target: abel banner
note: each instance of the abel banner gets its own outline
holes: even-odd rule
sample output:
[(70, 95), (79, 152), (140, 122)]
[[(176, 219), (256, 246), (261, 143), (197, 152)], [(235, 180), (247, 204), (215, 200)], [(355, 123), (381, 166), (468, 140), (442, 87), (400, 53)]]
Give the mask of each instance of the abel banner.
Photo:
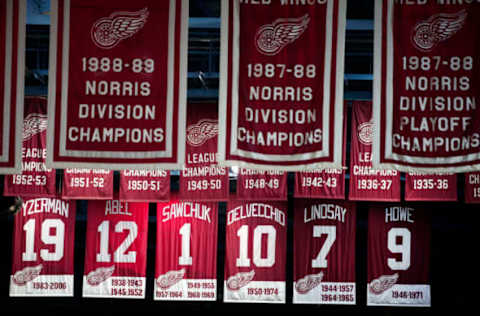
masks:
[(349, 187), (349, 199), (358, 201), (362, 200), (371, 201), (400, 201), (400, 172), (396, 170), (378, 170), (372, 168), (372, 152), (373, 130), (374, 124), (372, 118), (372, 105), (370, 101), (355, 101), (352, 105), (352, 130), (350, 163), (351, 167)]
[(354, 305), (356, 301), (355, 264), (356, 216), (355, 204), (347, 202), (301, 199), (295, 199), (294, 229), (294, 266), (293, 303), (318, 304), (343, 304)]
[(392, 168), (406, 172), (460, 172), (478, 170), (480, 165), (480, 114), (477, 102), (479, 95), (480, 66), (477, 59), (480, 35), (480, 3), (476, 1), (436, 1), (432, 0), (406, 1), (383, 0), (375, 2), (374, 50), (374, 85), (373, 90), (374, 130), (378, 131), (373, 148), (373, 165), (377, 168)]
[(367, 306), (413, 306), (428, 307), (431, 303), (430, 283), (429, 278), (431, 227), (431, 220), (429, 211), (418, 207), (394, 206), (373, 206), (369, 208), (368, 225), (368, 264), (367, 287)]
[(222, 2), (221, 22), (220, 93), (219, 158), (222, 164), (269, 170), (296, 171), (329, 167), (342, 168), (343, 81), (345, 28), (346, 20), (346, 0), (302, 1), (251, 1), (227, 0)]
[(96, 200), (94, 199), (102, 200), (113, 199), (113, 188), (114, 184), (113, 177), (113, 171), (101, 169), (65, 169), (63, 172), (62, 198), (67, 199), (77, 199)]
[(465, 176), (464, 195), (465, 193), (465, 203), (480, 203), (480, 173), (478, 172), (473, 172), (471, 173), (466, 173)]
[(405, 201), (457, 201), (457, 174), (434, 174), (412, 173), (407, 173), (405, 177)]
[(26, 12), (26, 0), (5, 0), (0, 2), (0, 118), (0, 174), (21, 172), (22, 131), (22, 123), (24, 104), (24, 76), (25, 36), (26, 24), (25, 20)]
[(287, 172), (275, 170), (268, 171), (240, 168), (237, 177), (237, 199), (242, 200), (287, 200)]
[(217, 207), (218, 203), (212, 202), (201, 203), (172, 201), (168, 203), (158, 203), (157, 208), (157, 233), (154, 296), (154, 300), (204, 301), (215, 301), (217, 289), (217, 222), (218, 212)]
[(230, 200), (227, 205), (227, 216), (225, 250), (226, 251), (224, 281), (224, 302), (285, 303), (286, 275), (286, 252), (287, 208), (287, 202), (246, 202)]
[(179, 169), (184, 159), (185, 112), (187, 65), (188, 0), (157, 1), (153, 0), (105, 0), (100, 2), (95, 0), (51, 0), (51, 10), (49, 84), (49, 110), (48, 165), (60, 168), (102, 168), (114, 170), (154, 168)]
[(56, 170), (47, 168), (45, 162), (47, 154), (45, 146), (46, 142), (47, 116), (47, 102), (46, 98), (40, 97), (26, 97), (24, 103), (23, 141), (22, 156), (22, 173), (13, 175), (8, 175), (4, 177), (4, 196), (11, 196), (34, 197), (56, 197)]
[(13, 257), (12, 272), (10, 278), (10, 296), (74, 296), (74, 246), (76, 206), (75, 202), (70, 202), (54, 198), (43, 198), (24, 199), (22, 209), (14, 216)]
[(120, 178), (119, 199), (122, 201), (146, 201), (165, 201), (169, 200), (170, 194), (170, 173), (171, 172), (159, 169), (154, 169), (150, 170), (124, 170), (120, 171)]
[(88, 201), (88, 209), (85, 263), (83, 281), (83, 297), (122, 298), (145, 298), (147, 238), (148, 232), (148, 203), (135, 203), (121, 202), (117, 200), (110, 200), (106, 201)]

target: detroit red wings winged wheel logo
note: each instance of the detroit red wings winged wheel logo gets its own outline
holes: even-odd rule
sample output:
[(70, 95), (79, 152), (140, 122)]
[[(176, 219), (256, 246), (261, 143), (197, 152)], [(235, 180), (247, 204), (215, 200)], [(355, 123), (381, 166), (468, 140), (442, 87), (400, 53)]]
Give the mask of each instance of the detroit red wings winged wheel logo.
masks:
[(185, 269), (180, 269), (182, 270), (174, 271), (174, 270), (166, 272), (165, 274), (159, 276), (156, 281), (157, 286), (162, 289), (165, 290), (169, 288), (184, 278), (185, 274)]
[(88, 273), (87, 277), (86, 278), (87, 283), (92, 286), (97, 286), (112, 276), (115, 269), (115, 265), (110, 267), (101, 267)]
[(377, 295), (381, 294), (385, 291), (392, 287), (397, 281), (399, 277), (398, 273), (396, 273), (392, 275), (383, 275), (378, 278), (371, 281), (369, 286), (370, 292)]
[(12, 278), (14, 283), (19, 286), (23, 286), (27, 284), (29, 282), (33, 280), (40, 275), (40, 273), (43, 267), (41, 263), (39, 265), (31, 267), (26, 267), (23, 269), (18, 271), (14, 274)]
[(373, 140), (373, 129), (374, 123), (373, 125), (373, 120), (370, 120), (370, 121), (359, 124), (357, 128), (357, 135), (360, 142), (365, 145), (371, 145)]
[(320, 284), (323, 278), (324, 274), (323, 272), (319, 272), (321, 273), (307, 275), (303, 278), (300, 279), (296, 282), (295, 287), (296, 291), (301, 294), (305, 294)]
[(143, 27), (147, 20), (149, 13), (148, 8), (143, 9), (135, 12), (124, 12), (124, 11), (112, 13), (109, 17), (105, 17), (98, 20), (94, 23), (91, 29), (91, 37), (96, 46), (103, 49), (110, 49), (118, 45), (121, 41), (133, 36), (135, 34)]
[(251, 270), (250, 272), (240, 272), (228, 278), (227, 282), (226, 284), (228, 289), (232, 291), (236, 291), (238, 290), (249, 283), (253, 279), (255, 275), (255, 271)]
[(193, 124), (188, 126), (186, 135), (187, 143), (191, 146), (197, 147), (202, 145), (208, 140), (215, 137), (218, 133), (218, 120), (208, 119), (203, 119), (205, 120), (200, 120), (197, 124)]
[(24, 120), (23, 133), (23, 139), (26, 140), (39, 133), (46, 131), (47, 127), (47, 115), (36, 113), (32, 113), (26, 116)]

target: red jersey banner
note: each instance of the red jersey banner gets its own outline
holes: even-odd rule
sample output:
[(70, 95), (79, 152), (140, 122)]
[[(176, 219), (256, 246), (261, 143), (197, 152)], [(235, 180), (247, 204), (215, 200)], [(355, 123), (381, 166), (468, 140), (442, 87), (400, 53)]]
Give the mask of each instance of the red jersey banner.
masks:
[(25, 108), (24, 111), (22, 161), (22, 173), (18, 174), (5, 176), (4, 181), (4, 196), (41, 197), (56, 197), (56, 170), (47, 168), (45, 163), (47, 152), (45, 147), (46, 141), (47, 117), (47, 100), (42, 97), (26, 97), (24, 104)]
[(60, 168), (102, 168), (116, 170), (154, 168), (177, 169), (182, 165), (184, 157), (185, 113), (187, 65), (188, 0), (155, 1), (151, 0), (105, 0), (100, 3), (95, 0), (56, 0), (51, 3), (51, 17), (49, 81), (49, 111), (48, 164)]
[(169, 199), (170, 193), (170, 172), (168, 171), (157, 169), (152, 170), (124, 170), (120, 171), (120, 178), (119, 199), (122, 201), (165, 201)]
[(480, 32), (480, 3), (473, 1), (405, 1), (384, 0), (375, 2), (374, 55), (374, 80), (373, 95), (374, 117), (374, 130), (378, 131), (373, 148), (373, 166), (379, 169), (392, 168), (407, 172), (459, 172), (479, 170), (480, 162), (480, 110), (476, 105), (479, 94), (480, 66), (477, 61)]
[(110, 200), (106, 201), (88, 201), (88, 210), (85, 264), (83, 282), (83, 297), (128, 298), (145, 298), (146, 274), (146, 261), (148, 221), (148, 203), (135, 203), (121, 202), (117, 200)]
[(274, 170), (270, 171), (256, 170), (240, 168), (237, 177), (237, 199), (242, 200), (287, 200), (287, 174), (286, 172)]
[(230, 200), (227, 205), (227, 216), (225, 249), (226, 253), (225, 262), (224, 295), (224, 302), (285, 303), (286, 255), (287, 202), (245, 202)]
[(351, 200), (384, 201), (400, 201), (400, 173), (396, 170), (377, 170), (372, 168), (372, 154), (373, 128), (374, 124), (372, 118), (372, 105), (370, 101), (355, 101), (352, 105), (352, 129), (350, 169), (349, 198)]
[(157, 208), (157, 232), (154, 300), (216, 301), (217, 278), (217, 203), (211, 202), (202, 203), (173, 201), (168, 203), (158, 203)]
[(221, 164), (269, 170), (295, 171), (325, 167), (342, 168), (343, 83), (343, 68), (346, 15), (346, 0), (335, 0), (317, 1), (301, 4), (288, 1), (246, 1), (228, 0), (223, 3), (221, 17), (220, 96), (219, 152)]
[(14, 224), (12, 272), (10, 278), (10, 296), (73, 296), (74, 288), (74, 244), (76, 207), (75, 202), (69, 202), (54, 198), (40, 198), (25, 199), (21, 209), (15, 216)]
[(21, 173), (22, 130), (24, 102), (24, 79), (25, 33), (26, 0), (6, 0), (0, 2), (0, 95), (0, 174), (9, 173)]
[(62, 197), (65, 199), (104, 199), (102, 200), (113, 199), (113, 171), (98, 169), (65, 169), (63, 175), (63, 182)]
[(430, 212), (425, 209), (401, 206), (376, 206), (370, 208), (368, 222), (368, 264), (367, 287), (367, 305), (390, 306), (430, 306), (431, 300), (429, 277), (431, 226)]
[(405, 179), (405, 201), (457, 201), (457, 174), (433, 174), (411, 173), (407, 173)]
[(355, 204), (346, 202), (333, 202), (305, 199), (296, 199), (295, 204), (294, 227), (294, 270), (293, 303), (320, 304), (343, 304), (354, 305), (356, 301), (355, 264), (356, 216)]
[(465, 184), (464, 189), (465, 199), (465, 203), (480, 203), (480, 173), (476, 172), (474, 173), (466, 173), (465, 176)]

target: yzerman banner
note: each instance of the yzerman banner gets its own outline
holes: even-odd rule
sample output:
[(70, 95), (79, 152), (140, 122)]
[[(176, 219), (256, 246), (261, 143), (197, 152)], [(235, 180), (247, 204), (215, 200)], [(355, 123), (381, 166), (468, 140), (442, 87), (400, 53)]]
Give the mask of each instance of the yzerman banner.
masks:
[(287, 1), (261, 1), (257, 2), (233, 0), (223, 2), (222, 10), (220, 71), (221, 75), (219, 100), (220, 104), (219, 145), (220, 164), (235, 165), (257, 169), (291, 171), (329, 167), (342, 168), (343, 80), (343, 65), (347, 0), (329, 0), (300, 4)]
[(480, 110), (477, 105), (479, 91), (480, 66), (477, 59), (480, 34), (480, 3), (469, 1), (448, 2), (431, 0), (419, 1), (404, 1), (384, 0), (375, 2), (373, 111), (375, 136), (373, 148), (373, 167), (380, 169), (394, 169), (406, 172), (451, 172), (455, 173), (480, 169)]
[(26, 21), (26, 0), (6, 0), (0, 2), (0, 96), (0, 174), (13, 173), (21, 173), (22, 134), (23, 115), (24, 107), (24, 68)]
[(39, 197), (24, 200), (21, 210), (15, 216), (14, 227), (12, 272), (10, 278), (10, 296), (74, 296), (74, 245), (76, 206), (75, 202), (69, 202), (55, 198)]
[(227, 215), (225, 248), (226, 252), (224, 280), (224, 302), (285, 303), (286, 255), (287, 202), (246, 202), (231, 200), (227, 204)]
[(431, 228), (431, 219), (429, 210), (418, 207), (414, 207), (395, 205), (387, 206), (373, 206), (369, 208), (368, 225), (368, 264), (367, 287), (367, 306), (411, 306), (428, 307), (431, 303), (431, 294), (429, 276)]
[(120, 177), (119, 200), (124, 201), (138, 201), (136, 202), (145, 201), (165, 201), (169, 200), (170, 194), (170, 173), (171, 172), (159, 169), (151, 169), (147, 170), (124, 170), (120, 171)]
[(480, 203), (480, 173), (478, 172), (474, 172), (470, 173), (467, 173), (463, 176), (465, 176), (464, 190), (465, 199), (465, 203)]
[(193, 202), (172, 201), (168, 203), (157, 203), (157, 237), (154, 294), (154, 300), (204, 301), (215, 301), (217, 296), (217, 231), (218, 203), (214, 202), (197, 203)]
[(275, 170), (268, 171), (262, 170), (256, 170), (240, 168), (237, 177), (237, 184), (236, 188), (237, 192), (237, 199), (242, 200), (287, 200), (287, 172)]
[(356, 301), (355, 264), (356, 216), (355, 204), (347, 202), (301, 199), (295, 199), (294, 229), (294, 270), (293, 303), (316, 304), (341, 304), (354, 305)]
[(156, 168), (179, 169), (184, 159), (184, 139), (185, 135), (188, 15), (188, 0), (155, 1), (151, 0), (108, 0), (99, 2), (94, 0), (51, 0), (51, 36), (49, 75), (49, 98), (48, 165), (60, 168), (102, 168), (114, 170)]
[(405, 177), (405, 201), (457, 201), (457, 174), (434, 174), (412, 173), (407, 173)]
[(109, 200), (107, 201), (88, 201), (88, 208), (85, 264), (83, 280), (83, 297), (124, 298), (145, 298), (146, 276), (146, 261), (148, 226), (148, 203), (135, 203), (121, 202), (117, 200)]
[(114, 187), (113, 171), (101, 169), (66, 169), (63, 171), (63, 175), (62, 198), (67, 199), (81, 199), (92, 200), (96, 199), (101, 200), (113, 199), (113, 185)]

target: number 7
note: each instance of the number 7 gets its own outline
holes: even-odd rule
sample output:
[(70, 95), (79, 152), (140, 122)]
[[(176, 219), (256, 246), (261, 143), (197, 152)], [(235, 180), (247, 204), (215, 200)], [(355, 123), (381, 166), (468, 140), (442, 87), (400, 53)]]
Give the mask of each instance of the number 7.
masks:
[(316, 258), (312, 260), (312, 268), (327, 268), (328, 264), (326, 258), (332, 246), (336, 239), (336, 226), (326, 226), (315, 225), (313, 228), (313, 237), (320, 237), (326, 233), (327, 237), (318, 254)]

